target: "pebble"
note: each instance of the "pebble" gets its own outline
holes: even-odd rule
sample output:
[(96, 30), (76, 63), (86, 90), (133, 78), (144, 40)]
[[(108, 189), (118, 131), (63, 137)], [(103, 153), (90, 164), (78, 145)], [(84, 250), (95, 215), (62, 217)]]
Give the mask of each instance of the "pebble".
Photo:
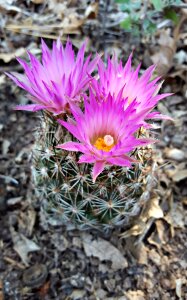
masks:
[(84, 288), (85, 284), (85, 277), (80, 275), (81, 274), (77, 274), (77, 275), (72, 276), (70, 282), (70, 284), (74, 287), (79, 288), (81, 288), (79, 289)]
[(97, 289), (99, 290), (95, 291), (96, 295), (99, 299), (105, 299), (107, 294), (107, 292), (106, 291), (102, 289)]
[(180, 161), (184, 160), (185, 156), (185, 154), (182, 150), (175, 148), (171, 149), (166, 149), (165, 153), (167, 158), (177, 160), (175, 161)]
[(71, 295), (71, 299), (74, 300), (79, 300), (83, 299), (84, 295), (85, 295), (85, 291), (84, 290), (80, 290), (76, 289), (78, 290), (74, 290)]
[(171, 288), (171, 284), (169, 279), (165, 278), (163, 278), (161, 282), (162, 287), (167, 290), (170, 290)]
[(7, 205), (5, 197), (0, 197), (0, 212), (2, 212), (6, 211), (7, 207)]
[(182, 146), (184, 142), (184, 138), (183, 137), (179, 135), (174, 135), (176, 136), (173, 136), (172, 140), (172, 144), (177, 147), (181, 147)]

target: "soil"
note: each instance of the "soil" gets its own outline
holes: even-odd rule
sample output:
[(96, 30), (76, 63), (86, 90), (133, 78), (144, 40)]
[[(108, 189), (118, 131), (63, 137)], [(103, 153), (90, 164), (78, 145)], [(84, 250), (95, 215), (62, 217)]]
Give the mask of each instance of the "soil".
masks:
[[(107, 1), (109, 7), (105, 7), (105, 2), (84, 1), (78, 6), (72, 1), (64, 1), (64, 7), (65, 17), (57, 6), (57, 1), (50, 1), (48, 5), (43, 1), (6, 1), (0, 8), (2, 15), (2, 21), (0, 56), (0, 131), (1, 159), (0, 170), (0, 299), (9, 300), (33, 299), (86, 300), (147, 300), (160, 299), (164, 300), (187, 299), (187, 253), (186, 224), (187, 188), (186, 184), (187, 170), (186, 162), (187, 138), (186, 108), (187, 94), (187, 53), (186, 24), (181, 22), (176, 41), (174, 37), (175, 27), (163, 28), (153, 36), (147, 39), (143, 36), (133, 37), (131, 33), (126, 33), (118, 24), (112, 27), (105, 26), (116, 16), (117, 8), (113, 2)], [(168, 50), (172, 59), (167, 57), (168, 61), (167, 69), (159, 69), (165, 80), (162, 91), (176, 93), (162, 102), (158, 107), (161, 112), (170, 115), (175, 121), (163, 121), (159, 133), (160, 142), (157, 146), (156, 152), (160, 167), (159, 185), (160, 203), (164, 216), (156, 216), (156, 209), (146, 232), (137, 237), (132, 234), (123, 239), (118, 238), (118, 232), (114, 230), (111, 236), (107, 236), (91, 232), (81, 232), (70, 227), (47, 223), (44, 213), (41, 208), (41, 200), (35, 196), (34, 189), (31, 178), (32, 148), (34, 141), (34, 133), (39, 123), (39, 114), (13, 110), (15, 105), (28, 102), (24, 92), (19, 89), (4, 75), (5, 71), (21, 71), (14, 57), (15, 52), (23, 47), (27, 49), (32, 47), (36, 54), (40, 46), (40, 40), (34, 31), (29, 35), (17, 30), (8, 31), (5, 26), (12, 24), (26, 24), (27, 17), (38, 25), (53, 16), (56, 23), (67, 18), (69, 12), (74, 13), (74, 25), (78, 21), (77, 14), (83, 15), (89, 6), (90, 11), (82, 24), (67, 32), (77, 46), (87, 35), (89, 39), (89, 48), (93, 51), (103, 52), (105, 57), (115, 49), (119, 54), (125, 60), (130, 52), (134, 49), (134, 66), (141, 60), (143, 70), (153, 62), (153, 56), (163, 54), (160, 58), (164, 67), (165, 53), (159, 41), (162, 34), (173, 40), (173, 47)], [(185, 11), (177, 11), (184, 17)], [(50, 35), (60, 34), (54, 30)], [(111, 253), (111, 257), (106, 256), (107, 251)], [(5, 53), (10, 56), (5, 57)]]

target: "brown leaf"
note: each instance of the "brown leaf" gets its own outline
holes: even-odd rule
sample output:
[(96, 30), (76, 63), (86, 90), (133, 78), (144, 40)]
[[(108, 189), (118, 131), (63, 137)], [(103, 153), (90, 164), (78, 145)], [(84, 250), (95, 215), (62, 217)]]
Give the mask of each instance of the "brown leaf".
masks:
[(12, 238), (14, 245), (14, 249), (18, 254), (22, 260), (23, 263), (28, 266), (29, 262), (29, 258), (28, 255), (31, 251), (32, 252), (40, 250), (40, 247), (33, 241), (26, 238), (23, 234), (19, 234), (19, 233), (15, 231), (13, 227), (10, 227), (10, 231), (11, 231)]
[(25, 54), (25, 49), (22, 47), (18, 49), (14, 52), (12, 53), (0, 53), (0, 59), (1, 59), (6, 63), (7, 63), (19, 56), (23, 56), (21, 55)]
[(50, 281), (46, 281), (48, 282), (45, 282), (43, 286), (39, 289), (39, 294), (41, 298), (47, 297), (45, 296), (47, 295), (50, 288)]
[(178, 182), (186, 178), (187, 178), (187, 169), (183, 169), (185, 170), (180, 170), (176, 171), (172, 178), (175, 182)]
[(176, 294), (179, 299), (182, 300), (182, 279), (180, 278), (178, 279), (176, 279)]
[(83, 244), (84, 250), (87, 256), (92, 256), (96, 257), (100, 259), (100, 261), (106, 261), (108, 260), (112, 262), (112, 267), (114, 270), (123, 269), (127, 267), (128, 265), (127, 261), (119, 250), (109, 242), (100, 238), (92, 240), (92, 236), (88, 234), (83, 234)]
[(159, 205), (159, 202), (158, 197), (157, 199), (156, 197), (152, 199), (150, 203), (150, 208), (148, 210), (148, 216), (151, 217), (152, 217), (156, 219), (163, 218), (164, 215), (162, 209)]
[(173, 62), (173, 57), (175, 53), (176, 49), (176, 45), (175, 41), (171, 36), (171, 34), (169, 30), (162, 30), (160, 34), (160, 37), (158, 41), (159, 46), (159, 51), (152, 55), (151, 58), (154, 64), (157, 64), (157, 72), (159, 75), (163, 75), (166, 74), (171, 67)]
[(154, 249), (150, 249), (149, 253), (148, 251), (149, 258), (151, 261), (159, 267), (161, 262), (161, 258), (158, 252), (153, 248)]
[(138, 220), (140, 221), (128, 230), (121, 234), (122, 239), (123, 238), (127, 238), (131, 236), (137, 236), (143, 233), (146, 227), (146, 223), (140, 220)]

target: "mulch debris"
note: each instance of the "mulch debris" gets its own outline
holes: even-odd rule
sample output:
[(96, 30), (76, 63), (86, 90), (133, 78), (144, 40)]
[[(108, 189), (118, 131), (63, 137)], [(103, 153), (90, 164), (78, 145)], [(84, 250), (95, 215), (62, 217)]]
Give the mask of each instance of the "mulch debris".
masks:
[[(0, 2), (1, 19), (0, 74), (0, 160), (0, 300), (44, 299), (75, 300), (161, 300), (187, 299), (187, 242), (186, 235), (187, 213), (187, 185), (185, 185), (187, 176), (187, 125), (186, 121), (187, 109), (187, 40), (186, 29), (187, 9), (181, 9), (181, 20), (178, 25), (160, 29), (152, 37), (145, 39), (144, 37), (134, 38), (120, 27), (118, 19), (124, 17), (112, 1), (81, 1), (77, 6), (77, 1), (37, 0), (25, 1), (8, 0)], [(134, 49), (134, 66), (141, 60), (143, 69), (154, 63), (158, 63), (158, 73), (164, 76), (165, 81), (162, 88), (164, 92), (176, 93), (158, 105), (161, 113), (168, 114), (175, 121), (163, 121), (158, 136), (160, 140), (155, 151), (159, 167), (159, 199), (154, 198), (151, 219), (146, 230), (139, 227), (128, 232), (120, 239), (115, 230), (108, 236), (89, 231), (83, 232), (56, 224), (49, 224), (40, 206), (40, 200), (35, 196), (31, 176), (32, 149), (36, 124), (39, 124), (39, 116), (34, 113), (14, 111), (13, 107), (17, 104), (24, 104), (28, 102), (24, 92), (19, 89), (4, 75), (4, 71), (21, 71), (20, 67), (16, 61), (15, 56), (26, 56), (25, 48), (40, 56), (40, 37), (47, 38), (50, 45), (52, 38), (57, 38), (60, 33), (64, 41), (68, 34), (77, 48), (85, 37), (89, 36), (89, 47), (93, 52), (97, 51), (105, 56), (114, 50), (125, 60), (130, 52)]]

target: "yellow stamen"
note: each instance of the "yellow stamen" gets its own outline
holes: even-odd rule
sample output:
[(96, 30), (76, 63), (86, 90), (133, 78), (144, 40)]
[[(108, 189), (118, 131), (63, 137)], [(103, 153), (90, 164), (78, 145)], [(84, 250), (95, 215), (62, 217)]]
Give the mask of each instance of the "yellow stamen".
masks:
[(97, 138), (97, 139), (94, 144), (94, 145), (98, 150), (102, 150), (108, 152), (113, 148), (114, 144), (114, 138), (110, 135), (105, 135), (103, 139), (102, 137)]

